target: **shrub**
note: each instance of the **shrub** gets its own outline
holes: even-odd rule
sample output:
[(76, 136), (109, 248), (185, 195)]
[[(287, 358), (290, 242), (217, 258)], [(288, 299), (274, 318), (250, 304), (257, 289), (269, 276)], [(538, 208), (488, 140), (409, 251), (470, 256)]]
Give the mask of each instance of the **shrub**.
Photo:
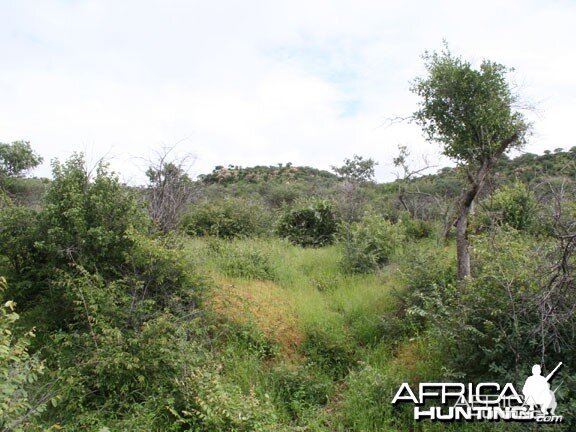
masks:
[(347, 272), (354, 273), (366, 273), (375, 270), (388, 263), (393, 254), (399, 247), (403, 237), (397, 226), (378, 216), (366, 216), (363, 220), (345, 226), (343, 235), (344, 239), (344, 256), (342, 262), (343, 269)]
[[(129, 419), (135, 407), (143, 403), (153, 410), (155, 421), (162, 422), (168, 414), (164, 407), (178, 390), (173, 378), (188, 368), (201, 364), (203, 360), (200, 347), (201, 329), (184, 301), (175, 305), (163, 299), (167, 306), (161, 310), (154, 295), (155, 287), (147, 294), (147, 285), (134, 285), (134, 280), (119, 280), (107, 282), (98, 275), (93, 275), (79, 268), (77, 275), (61, 273), (57, 288), (72, 305), (68, 327), (52, 333), (51, 342), (43, 348), (50, 364), (56, 365), (57, 389), (61, 399), (57, 409), (51, 409), (48, 414), (53, 421), (66, 425), (72, 430), (95, 427), (108, 420)], [(161, 426), (145, 425), (149, 429), (166, 430)], [(166, 273), (161, 268), (158, 277), (162, 280)], [(173, 287), (176, 292), (181, 287)]]
[(214, 201), (207, 201), (198, 205), (192, 206), (187, 214), (183, 218), (181, 222), (181, 226), (187, 234), (197, 236), (204, 236), (208, 235), (226, 238), (250, 237), (266, 233), (271, 224), (269, 211), (259, 204), (252, 202), (240, 199), (227, 198), (222, 200)]
[(417, 240), (425, 238), (429, 238), (433, 233), (433, 227), (431, 223), (427, 221), (420, 219), (415, 219), (410, 217), (405, 213), (401, 218), (401, 225), (407, 238)]
[[(536, 242), (518, 232), (500, 229), (491, 236), (483, 236), (475, 239), (473, 279), (461, 284), (444, 286), (434, 285), (421, 295), (420, 303), (409, 309), (410, 313), (424, 318), (426, 325), (426, 337), (434, 343), (446, 369), (462, 379), (476, 381), (498, 378), (503, 382), (519, 382), (525, 378), (533, 364), (545, 361), (545, 365), (549, 370), (561, 360), (570, 371), (574, 366), (574, 347), (576, 324), (573, 311), (576, 300), (573, 288), (574, 281), (568, 268), (560, 269), (553, 263), (566, 252), (563, 248), (556, 249), (550, 241), (540, 239)], [(557, 396), (565, 400), (573, 398), (576, 393), (576, 384), (570, 376), (558, 391)]]
[(319, 247), (331, 244), (334, 242), (338, 227), (338, 224), (332, 204), (324, 200), (318, 200), (306, 203), (302, 203), (293, 208), (288, 209), (280, 219), (277, 229), (279, 235), (286, 238), (294, 244), (306, 247)]
[(248, 321), (244, 323), (238, 323), (230, 322), (227, 324), (229, 327), (227, 336), (229, 342), (235, 342), (249, 353), (261, 359), (267, 359), (275, 357), (279, 351), (279, 346), (276, 341), (274, 341), (267, 337), (257, 325), (252, 322)]
[[(43, 411), (50, 397), (43, 401), (34, 400), (30, 392), (31, 384), (35, 383), (40, 375), (44, 373), (44, 363), (40, 361), (37, 356), (30, 356), (28, 349), (31, 340), (34, 336), (34, 330), (25, 333), (17, 339), (14, 335), (15, 325), (20, 316), (14, 311), (15, 305), (13, 301), (4, 301), (4, 292), (6, 288), (6, 280), (0, 276), (0, 430), (17, 432), (35, 430), (32, 423), (33, 418)], [(43, 397), (47, 395), (39, 395)]]
[(123, 261), (123, 256), (131, 249), (131, 240), (125, 235), (131, 227), (143, 232), (147, 227), (147, 219), (143, 210), (139, 208), (134, 196), (121, 185), (116, 175), (108, 171), (106, 164), (102, 163), (98, 165), (95, 178), (91, 179), (82, 155), (74, 155), (65, 163), (53, 162), (53, 179), (46, 197), (45, 209), (41, 213), (41, 233), (36, 245), (56, 267), (66, 269), (71, 263), (83, 265), (89, 271), (98, 271), (107, 275), (113, 276), (118, 263)]
[(434, 286), (445, 287), (456, 284), (455, 257), (451, 247), (438, 247), (432, 244), (421, 244), (406, 250), (402, 256), (399, 272), (409, 292), (420, 292), (425, 293)]
[(181, 430), (194, 430), (210, 432), (277, 431), (283, 430), (277, 426), (278, 420), (274, 407), (267, 395), (262, 398), (257, 397), (253, 390), (247, 394), (242, 391), (239, 386), (226, 381), (219, 373), (222, 365), (214, 365), (210, 367), (200, 367), (192, 368), (181, 377), (177, 379), (178, 394), (174, 401), (167, 407), (174, 419), (175, 423), (180, 425)]
[(7, 270), (17, 275), (22, 275), (28, 272), (36, 254), (34, 244), (38, 237), (38, 214), (35, 210), (23, 207), (15, 206), (11, 206), (0, 210), (0, 244), (2, 244), (2, 253), (8, 262)]
[(14, 280), (14, 287), (18, 293), (17, 299), (24, 310), (35, 308), (43, 313), (43, 318), (53, 322), (57, 328), (67, 317), (68, 304), (63, 303), (60, 290), (53, 290), (53, 283), (60, 271), (70, 273), (78, 266), (91, 273), (98, 273), (108, 281), (121, 276), (124, 261), (134, 250), (133, 238), (128, 235), (129, 231), (145, 232), (148, 227), (146, 215), (138, 205), (134, 197), (102, 163), (98, 165), (95, 177), (91, 179), (82, 156), (76, 154), (64, 163), (53, 162), (53, 179), (45, 199), (45, 207), (38, 212), (18, 207), (4, 209), (0, 217), (4, 229), (0, 233), (0, 240), (4, 240), (11, 246), (10, 250), (3, 250), (2, 254), (7, 260), (7, 269)]
[(425, 310), (431, 296), (440, 293), (446, 293), (451, 292), (456, 284), (456, 261), (452, 249), (447, 247), (441, 248), (431, 244), (419, 244), (403, 253), (399, 271), (402, 280), (407, 289), (400, 294), (397, 313), (388, 317), (383, 323), (383, 331), (388, 334), (396, 330), (400, 334), (408, 334), (416, 332), (425, 327), (428, 317)]
[(500, 223), (511, 227), (518, 230), (526, 230), (530, 229), (535, 219), (537, 203), (533, 194), (526, 185), (520, 182), (517, 182), (512, 185), (502, 187), (493, 196), (491, 205), (489, 206), (491, 211), (499, 213), (500, 217)]
[(293, 183), (278, 183), (280, 184), (266, 182), (262, 184), (260, 192), (267, 204), (275, 208), (279, 208), (285, 205), (291, 205), (299, 198), (304, 195), (304, 193), (301, 186)]
[(281, 366), (274, 369), (271, 374), (272, 384), (276, 398), (281, 405), (285, 407), (292, 418), (297, 419), (304, 412), (312, 407), (325, 405), (328, 401), (333, 385), (331, 380), (328, 376), (319, 373), (309, 366), (299, 366), (295, 368), (290, 368), (285, 366)]

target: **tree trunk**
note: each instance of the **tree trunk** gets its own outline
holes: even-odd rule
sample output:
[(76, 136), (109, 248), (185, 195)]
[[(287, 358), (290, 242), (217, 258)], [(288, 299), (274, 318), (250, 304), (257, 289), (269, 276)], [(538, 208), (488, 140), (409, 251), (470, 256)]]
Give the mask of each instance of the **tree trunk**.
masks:
[(456, 224), (457, 257), (457, 264), (458, 268), (457, 275), (459, 281), (471, 276), (470, 254), (467, 227), (468, 225), (468, 216), (470, 208), (463, 209), (458, 218)]
[(492, 164), (492, 160), (488, 159), (480, 166), (474, 177), (470, 177), (471, 185), (470, 189), (464, 192), (460, 201), (458, 217), (456, 221), (457, 264), (458, 270), (457, 275), (459, 282), (467, 278), (471, 277), (471, 270), (468, 234), (468, 218), (473, 207), (474, 201), (484, 186), (486, 176), (489, 171)]
[(467, 278), (471, 277), (470, 253), (468, 235), (468, 217), (473, 207), (474, 201), (483, 188), (485, 183), (486, 177), (492, 168), (494, 163), (518, 138), (520, 132), (517, 132), (507, 139), (502, 141), (500, 145), (492, 155), (484, 159), (473, 177), (471, 173), (468, 173), (468, 178), (470, 182), (470, 189), (464, 192), (460, 200), (458, 217), (456, 222), (457, 234), (457, 242), (458, 280), (462, 281)]

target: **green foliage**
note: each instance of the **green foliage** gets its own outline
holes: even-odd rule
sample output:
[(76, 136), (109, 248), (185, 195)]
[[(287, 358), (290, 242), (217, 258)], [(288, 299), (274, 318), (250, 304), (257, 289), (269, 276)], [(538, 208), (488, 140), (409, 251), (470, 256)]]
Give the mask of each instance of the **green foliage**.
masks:
[(258, 166), (246, 168), (229, 165), (228, 167), (220, 166), (215, 167), (212, 173), (199, 176), (200, 180), (206, 184), (212, 184), (216, 183), (221, 184), (228, 185), (236, 183), (252, 183), (273, 182), (278, 184), (299, 181), (314, 178), (328, 180), (333, 180), (337, 177), (330, 172), (324, 171), (309, 167), (295, 167), (290, 163), (284, 164), (279, 164), (276, 166)]
[(406, 250), (402, 256), (399, 272), (407, 288), (412, 291), (425, 292), (433, 286), (446, 287), (455, 283), (456, 279), (454, 255), (449, 247), (441, 247), (428, 243), (422, 243)]
[(29, 350), (31, 339), (35, 336), (34, 329), (25, 333), (18, 338), (15, 334), (16, 328), (15, 324), (20, 316), (14, 311), (15, 303), (9, 300), (5, 302), (4, 293), (6, 286), (6, 280), (0, 276), (0, 426), (0, 431), (12, 431), (16, 432), (36, 430), (32, 422), (33, 418), (45, 410), (48, 398), (44, 401), (35, 400), (31, 395), (31, 387), (44, 372), (45, 366), (36, 355), (30, 355)]
[(29, 142), (23, 141), (15, 141), (10, 144), (0, 143), (0, 183), (7, 177), (15, 177), (20, 176), (28, 170), (37, 166), (43, 161), (42, 157), (35, 153), (32, 149)]
[(22, 297), (26, 300), (25, 317), (42, 328), (42, 338), (37, 342), (50, 369), (49, 377), (56, 382), (60, 405), (44, 412), (46, 422), (62, 424), (69, 430), (123, 424), (130, 430), (141, 429), (128, 426), (152, 417), (162, 431), (172, 421), (165, 407), (178, 391), (174, 380), (186, 367), (202, 361), (195, 335), (201, 335), (195, 319), (200, 293), (206, 282), (198, 276), (182, 254), (175, 237), (152, 238), (146, 235), (147, 220), (133, 197), (103, 165), (99, 165), (95, 179), (89, 179), (81, 156), (75, 156), (64, 164), (54, 163), (54, 180), (46, 198), (46, 207), (38, 212), (16, 207), (5, 209), (0, 213), (2, 228), (0, 235), (11, 250), (3, 250), (3, 265), (10, 270)]
[(306, 356), (309, 364), (319, 368), (334, 378), (340, 379), (347, 375), (350, 370), (356, 365), (355, 347), (347, 334), (335, 328), (329, 323), (312, 327), (307, 330), (306, 337), (301, 347), (302, 351)]
[(374, 169), (377, 164), (372, 158), (364, 159), (362, 156), (354, 155), (352, 159), (346, 158), (342, 167), (331, 166), (332, 170), (339, 176), (348, 180), (360, 183), (374, 181)]
[(279, 235), (286, 238), (294, 244), (300, 245), (306, 247), (318, 247), (328, 245), (334, 242), (338, 227), (338, 222), (336, 218), (332, 204), (325, 200), (318, 200), (301, 204), (286, 210), (280, 219), (277, 229)]
[(251, 322), (247, 322), (242, 324), (238, 323), (227, 323), (228, 328), (226, 330), (227, 340), (231, 346), (238, 345), (242, 350), (259, 359), (269, 359), (273, 358), (278, 354), (279, 348), (277, 343), (266, 336), (256, 325)]
[(352, 371), (346, 379), (346, 389), (343, 395), (343, 404), (341, 412), (341, 424), (348, 430), (369, 431), (396, 430), (395, 426), (401, 429), (401, 423), (395, 417), (404, 414), (404, 421), (409, 418), (402, 406), (394, 407), (390, 404), (392, 395), (390, 391), (406, 378), (390, 373), (385, 373), (368, 364), (363, 364), (359, 370)]
[[(124, 331), (105, 322), (96, 311), (98, 304), (92, 301), (85, 310), (86, 320), (90, 325), (90, 332), (79, 332), (57, 333), (54, 337), (54, 345), (62, 347), (50, 359), (58, 364), (59, 390), (61, 401), (58, 410), (51, 413), (55, 420), (78, 426), (89, 420), (90, 416), (76, 418), (76, 413), (100, 413), (101, 418), (123, 417), (129, 415), (133, 405), (146, 403), (153, 398), (163, 397), (177, 390), (173, 381), (187, 365), (192, 366), (201, 360), (197, 346), (193, 341), (187, 341), (187, 332), (194, 332), (192, 325), (179, 325), (177, 318), (170, 314), (160, 314), (149, 320), (137, 331)], [(87, 291), (87, 286), (82, 286), (85, 292), (79, 298), (79, 302), (94, 300)], [(157, 413), (162, 413), (162, 405), (154, 408)], [(77, 293), (80, 288), (77, 283)]]
[(211, 201), (207, 201), (201, 204), (192, 206), (186, 215), (182, 218), (181, 225), (188, 235), (202, 236), (209, 235), (228, 239), (232, 238), (258, 236), (265, 233), (270, 227), (271, 223), (269, 213), (259, 204), (245, 200), (239, 199), (228, 198), (223, 200)]
[(511, 185), (507, 185), (499, 189), (494, 195), (490, 204), (490, 210), (499, 214), (501, 223), (518, 230), (529, 230), (534, 222), (537, 210), (537, 203), (533, 194), (524, 183), (517, 182)]
[(200, 430), (208, 432), (233, 431), (276, 431), (280, 430), (276, 413), (269, 397), (258, 398), (254, 392), (244, 393), (237, 385), (227, 382), (219, 373), (221, 365), (213, 365), (216, 367), (202, 367), (192, 368), (182, 377), (176, 381), (179, 393), (174, 402), (168, 409), (174, 417), (176, 424), (186, 430)]
[(538, 155), (530, 153), (525, 153), (512, 159), (503, 159), (498, 165), (498, 170), (504, 174), (506, 178), (510, 181), (517, 179), (527, 184), (536, 184), (554, 177), (573, 178), (576, 176), (576, 160), (574, 151), (564, 151), (566, 152), (551, 153), (549, 152), (542, 155)]
[[(487, 379), (496, 373), (504, 380), (516, 382), (526, 375), (534, 363), (545, 361), (547, 366), (560, 361), (571, 362), (573, 332), (576, 326), (572, 309), (576, 300), (571, 289), (572, 279), (554, 276), (553, 268), (549, 260), (558, 253), (550, 241), (534, 243), (530, 238), (509, 230), (500, 230), (492, 236), (488, 235), (476, 239), (474, 259), (474, 279), (458, 287), (451, 283), (443, 285), (435, 284), (420, 292), (418, 299), (408, 309), (409, 314), (424, 319), (427, 324), (428, 337), (434, 342), (443, 356), (446, 369), (472, 380)], [(434, 272), (437, 263), (431, 262), (428, 267)], [(575, 388), (568, 388), (564, 390), (570, 394)]]
[(289, 183), (271, 184), (267, 182), (261, 185), (259, 192), (267, 204), (273, 208), (280, 208), (287, 205), (291, 205), (301, 198), (305, 195), (305, 190), (303, 190), (303, 186), (300, 184)]
[(66, 326), (63, 330), (52, 333), (52, 343), (45, 349), (50, 364), (57, 366), (55, 370), (60, 384), (58, 390), (61, 398), (59, 409), (50, 412), (52, 420), (73, 426), (71, 430), (92, 424), (94, 412), (100, 420), (116, 418), (129, 419), (135, 406), (150, 403), (158, 399), (163, 400), (148, 408), (156, 412), (156, 422), (168, 421), (164, 407), (178, 390), (174, 380), (185, 368), (204, 361), (199, 342), (202, 338), (198, 322), (193, 319), (197, 312), (195, 304), (202, 281), (192, 273), (177, 250), (169, 250), (160, 242), (132, 233), (134, 244), (133, 253), (126, 257), (125, 277), (108, 282), (98, 274), (91, 274), (78, 265), (74, 274), (61, 272), (53, 287), (64, 303), (68, 304)]
[[(567, 365), (558, 394), (560, 415), (566, 415), (566, 428), (571, 431), (576, 387), (573, 374), (576, 325), (574, 318), (573, 239), (561, 237), (555, 245), (553, 235), (536, 239), (528, 233), (494, 225), (473, 239), (475, 280), (457, 287), (453, 252), (430, 238), (441, 214), (420, 201), (418, 218), (408, 218), (395, 202), (397, 185), (362, 185), (372, 208), (393, 217), (396, 223), (371, 215), (345, 228), (341, 244), (305, 249), (273, 237), (247, 238), (267, 231), (271, 213), (256, 202), (279, 205), (315, 188), (292, 167), (256, 170), (232, 169), (234, 180), (205, 184), (217, 198), (190, 210), (230, 205), (229, 213), (213, 211), (205, 220), (225, 220), (193, 235), (214, 235), (204, 239), (154, 233), (132, 195), (103, 166), (91, 180), (79, 156), (65, 163), (55, 165), (55, 178), (44, 207), (33, 210), (10, 205), (0, 210), (0, 267), (12, 282), (6, 298), (18, 300), (23, 319), (17, 322), (12, 301), (0, 306), (0, 421), (15, 421), (34, 411), (21, 425), (21, 430), (57, 429), (61, 430), (272, 431), (295, 430), (491, 430), (498, 425), (485, 423), (470, 426), (412, 422), (409, 404), (393, 408), (389, 402), (400, 382), (481, 379), (518, 382), (544, 354), (547, 369), (560, 359)], [(523, 215), (534, 202), (527, 186), (505, 184), (523, 168), (512, 161), (501, 161), (506, 168), (492, 210), (508, 217), (506, 224), (515, 228), (532, 225)], [(286, 237), (297, 244), (324, 245), (322, 226), (336, 223), (333, 213), (324, 219), (325, 201), (312, 201), (285, 210), (285, 216), (296, 214), (312, 224), (288, 225)], [(453, 169), (415, 181), (408, 186), (449, 197), (458, 196), (462, 182)], [(199, 309), (204, 291), (212, 284), (196, 272), (201, 268), (227, 287), (213, 293), (214, 311)], [(566, 151), (534, 158), (528, 163), (552, 169), (570, 160)], [(573, 230), (574, 204), (565, 201), (557, 225)], [(553, 198), (531, 184), (529, 189), (538, 192), (541, 213)], [(322, 187), (337, 179), (317, 175), (322, 195), (331, 189)], [(559, 176), (551, 186), (566, 185), (566, 201), (572, 184)], [(21, 329), (36, 325), (37, 338)], [(237, 196), (225, 204), (222, 196)]]
[[(10, 197), (14, 204), (16, 204), (38, 209), (42, 206), (44, 196), (49, 186), (49, 180), (44, 178), (11, 177), (5, 184), (5, 191)], [(3, 206), (0, 200), (0, 208), (4, 207)]]
[(375, 215), (368, 215), (363, 218), (362, 221), (353, 223), (344, 227), (344, 254), (342, 262), (342, 266), (346, 272), (355, 273), (366, 273), (375, 270), (388, 263), (390, 259), (400, 245), (403, 239), (403, 235), (398, 226), (379, 216)]
[(80, 264), (90, 271), (97, 270), (106, 273), (113, 271), (131, 247), (132, 241), (125, 235), (131, 227), (143, 230), (146, 224), (144, 213), (138, 206), (135, 199), (120, 183), (116, 176), (108, 172), (106, 165), (102, 163), (98, 165), (95, 178), (91, 180), (82, 155), (74, 155), (64, 164), (53, 162), (53, 179), (46, 197), (46, 204), (42, 216), (42, 238), (37, 243), (37, 247), (45, 252), (53, 264), (61, 268), (66, 267), (71, 263)]
[(401, 225), (404, 231), (405, 236), (409, 239), (418, 240), (428, 238), (432, 235), (434, 231), (433, 226), (431, 222), (420, 219), (411, 218), (408, 214), (403, 214), (401, 218)]
[(219, 245), (216, 252), (218, 263), (218, 267), (224, 276), (228, 277), (249, 279), (270, 280), (276, 279), (276, 274), (268, 256), (264, 253), (249, 245), (245, 246), (237, 243), (226, 245)]
[(406, 250), (402, 257), (399, 272), (406, 288), (399, 305), (399, 310), (396, 315), (386, 317), (382, 327), (386, 337), (394, 339), (394, 333), (401, 334), (412, 334), (425, 326), (427, 321), (425, 309), (434, 293), (452, 292), (456, 283), (456, 272), (455, 257), (448, 247), (441, 248), (430, 244), (420, 244)]
[(34, 309), (41, 314), (43, 324), (59, 327), (70, 319), (70, 304), (65, 299), (65, 294), (58, 284), (60, 272), (74, 273), (76, 267), (80, 267), (91, 273), (98, 273), (108, 281), (123, 275), (125, 258), (136, 252), (133, 236), (128, 234), (133, 230), (145, 231), (147, 224), (145, 215), (138, 206), (134, 197), (121, 185), (116, 177), (108, 172), (103, 164), (99, 164), (94, 180), (90, 179), (81, 155), (75, 155), (64, 164), (53, 162), (54, 176), (45, 200), (45, 206), (40, 212), (18, 207), (4, 209), (0, 214), (0, 219), (3, 224), (0, 237), (11, 248), (1, 251), (5, 259), (7, 273), (13, 278), (15, 298), (25, 310)]
[(427, 77), (415, 79), (411, 91), (421, 98), (420, 109), (413, 114), (414, 119), (423, 129), (428, 138), (440, 142), (444, 147), (444, 154), (458, 162), (469, 164), (479, 164), (501, 154), (503, 144), (506, 151), (510, 147), (522, 145), (528, 126), (522, 114), (512, 109), (517, 99), (506, 80), (507, 68), (500, 64), (486, 60), (481, 63), (479, 69), (474, 69), (470, 63), (455, 56), (446, 48), (440, 53), (426, 53), (424, 57), (427, 73)]
[(38, 240), (38, 226), (39, 220), (37, 211), (25, 207), (11, 206), (0, 210), (0, 243), (3, 247), (2, 254), (8, 262), (7, 270), (17, 275), (21, 275), (31, 270), (30, 267), (33, 263), (35, 258), (34, 242)]
[(309, 366), (303, 366), (291, 367), (282, 366), (275, 368), (272, 372), (271, 380), (275, 396), (281, 404), (286, 407), (291, 418), (295, 419), (299, 417), (308, 410), (312, 408), (322, 406), (328, 403), (329, 396), (332, 392), (333, 385), (331, 380), (328, 376), (319, 373)]

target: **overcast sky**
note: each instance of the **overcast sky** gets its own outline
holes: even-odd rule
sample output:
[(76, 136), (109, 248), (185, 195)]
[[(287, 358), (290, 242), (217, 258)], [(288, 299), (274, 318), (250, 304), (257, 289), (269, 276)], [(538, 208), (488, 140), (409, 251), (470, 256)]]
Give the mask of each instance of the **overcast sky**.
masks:
[(438, 145), (424, 141), (416, 125), (388, 123), (387, 118), (411, 115), (418, 101), (409, 91), (410, 81), (423, 73), (421, 54), (426, 50), (438, 50), (446, 38), (452, 51), (475, 62), (487, 58), (515, 68), (512, 78), (521, 86), (521, 94), (539, 109), (530, 115), (536, 130), (526, 150), (533, 152), (576, 145), (572, 125), (576, 112), (576, 1), (479, 1), (293, 0), (289, 1), (215, 0), (196, 1), (60, 0), (16, 1), (0, 0), (0, 142), (27, 139), (46, 161), (35, 175), (49, 176), (51, 158), (65, 159), (74, 151), (84, 151), (90, 161), (106, 155), (125, 181), (140, 182), (144, 159), (163, 146), (175, 146), (178, 154), (192, 153), (197, 157), (192, 174), (207, 173), (216, 165), (251, 165), (287, 162), (326, 169), (357, 153), (379, 161), (378, 180), (393, 179), (391, 161), (400, 143), (408, 146), (414, 155), (428, 154), (433, 162), (441, 164)]

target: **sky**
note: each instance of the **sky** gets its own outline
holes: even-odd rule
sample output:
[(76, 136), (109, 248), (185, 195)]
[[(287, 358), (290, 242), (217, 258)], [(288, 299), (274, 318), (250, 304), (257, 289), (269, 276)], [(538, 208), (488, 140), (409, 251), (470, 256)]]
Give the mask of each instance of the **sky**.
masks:
[(576, 145), (571, 128), (576, 106), (576, 1), (485, 0), (481, 1), (294, 0), (288, 1), (221, 0), (189, 1), (117, 0), (0, 0), (0, 142), (29, 141), (45, 162), (31, 174), (49, 177), (51, 159), (64, 160), (76, 151), (84, 152), (90, 164), (104, 157), (126, 183), (143, 183), (146, 161), (163, 148), (171, 148), (175, 158), (193, 155), (192, 175), (210, 172), (217, 165), (273, 165), (287, 162), (327, 169), (356, 154), (375, 159), (379, 164), (375, 173), (379, 181), (392, 180), (397, 169), (391, 164), (400, 144), (410, 148), (413, 166), (447, 164), (437, 144), (426, 141), (417, 125), (389, 120), (409, 116), (417, 109), (418, 98), (409, 91), (411, 80), (424, 74), (422, 53), (441, 49), (445, 39), (452, 52), (477, 64), (486, 58), (516, 69), (510, 76), (526, 104), (535, 107), (525, 113), (534, 124), (534, 133), (525, 150), (536, 153)]

